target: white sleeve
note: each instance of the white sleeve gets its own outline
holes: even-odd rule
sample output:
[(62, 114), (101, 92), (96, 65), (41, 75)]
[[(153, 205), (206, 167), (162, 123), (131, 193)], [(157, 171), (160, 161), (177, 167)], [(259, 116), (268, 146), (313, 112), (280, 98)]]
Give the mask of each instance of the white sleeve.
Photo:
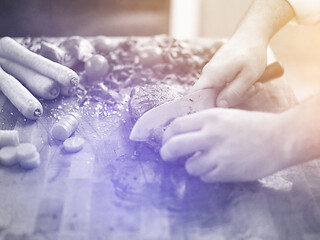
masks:
[(287, 0), (293, 8), (295, 12), (297, 21), (300, 23), (305, 24), (312, 24), (316, 23), (320, 21), (320, 0)]

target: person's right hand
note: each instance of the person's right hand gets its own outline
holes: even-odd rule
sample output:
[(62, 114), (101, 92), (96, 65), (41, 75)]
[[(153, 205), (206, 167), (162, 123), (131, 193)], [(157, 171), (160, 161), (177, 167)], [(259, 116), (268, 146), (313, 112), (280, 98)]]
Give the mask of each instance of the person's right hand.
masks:
[(219, 107), (232, 107), (241, 103), (245, 98), (243, 98), (248, 91), (253, 93), (255, 86), (254, 84), (263, 73), (265, 69), (267, 61), (267, 45), (261, 42), (248, 39), (234, 37), (222, 46), (210, 61), (203, 69), (201, 76), (190, 91), (193, 92), (201, 89), (210, 88), (218, 88), (220, 92), (217, 97), (216, 104)]
[(161, 156), (164, 161), (174, 161), (181, 157), (190, 156), (184, 165), (189, 174), (200, 177), (205, 182), (230, 182), (251, 181), (260, 179), (291, 165), (296, 162), (296, 148), (294, 142), (300, 140), (295, 135), (291, 125), (297, 117), (299, 113), (296, 109), (293, 114), (289, 111), (282, 114), (277, 114), (261, 112), (233, 109), (211, 108), (178, 118), (172, 121), (164, 133), (162, 141), (163, 145), (160, 151)]

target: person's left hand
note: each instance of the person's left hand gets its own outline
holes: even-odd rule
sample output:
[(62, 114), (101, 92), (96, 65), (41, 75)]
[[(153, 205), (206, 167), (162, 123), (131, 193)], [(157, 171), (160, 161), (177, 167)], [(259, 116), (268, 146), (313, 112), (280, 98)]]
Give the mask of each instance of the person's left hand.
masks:
[(227, 109), (213, 108), (176, 119), (170, 124), (163, 137), (163, 145), (160, 151), (161, 157), (166, 161), (172, 161), (180, 157), (193, 154), (186, 162), (185, 167), (188, 173), (195, 176), (199, 176), (204, 182), (222, 182), (251, 181), (264, 177), (288, 166), (288, 155), (285, 147), (287, 134), (284, 134), (286, 122), (283, 118), (283, 114), (277, 114), (258, 112), (251, 112), (233, 109)]

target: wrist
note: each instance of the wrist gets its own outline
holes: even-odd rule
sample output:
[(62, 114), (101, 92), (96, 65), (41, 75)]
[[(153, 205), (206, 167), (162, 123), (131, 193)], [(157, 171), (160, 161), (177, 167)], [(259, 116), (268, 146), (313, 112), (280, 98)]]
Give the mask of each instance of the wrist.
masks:
[(276, 32), (284, 26), (289, 20), (293, 18), (294, 14), (290, 4), (285, 0), (257, 0), (254, 1), (245, 17), (241, 22), (236, 31), (233, 35), (241, 38), (245, 38), (252, 43), (267, 46), (270, 40)]
[(295, 129), (296, 124), (294, 119), (296, 114), (296, 110), (292, 111), (293, 110), (290, 110), (279, 114), (279, 130), (280, 134), (282, 137), (278, 143), (277, 142), (279, 150), (280, 148), (281, 154), (281, 159), (279, 159), (281, 163), (281, 168), (287, 168), (299, 163), (299, 161), (302, 161), (301, 157), (300, 150), (295, 147), (299, 144), (299, 138)]
[(230, 40), (231, 41), (237, 42), (241, 44), (242, 46), (246, 46), (248, 48), (262, 47), (266, 49), (267, 49), (269, 42), (269, 38), (262, 33), (260, 33), (257, 31), (252, 31), (249, 29), (243, 29), (243, 30), (240, 28), (234, 33)]
[(285, 164), (288, 166), (286, 167), (301, 163), (320, 157), (320, 96), (311, 99), (285, 112), (280, 114), (282, 127), (284, 136), (284, 154)]

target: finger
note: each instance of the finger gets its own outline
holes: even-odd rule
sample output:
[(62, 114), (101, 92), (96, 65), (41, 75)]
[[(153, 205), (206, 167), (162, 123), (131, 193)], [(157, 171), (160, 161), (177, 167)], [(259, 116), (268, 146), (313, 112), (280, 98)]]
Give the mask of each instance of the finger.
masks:
[(199, 131), (198, 132), (194, 132), (178, 135), (171, 138), (164, 144), (160, 150), (160, 154), (163, 160), (167, 161), (171, 161), (176, 159), (202, 150), (206, 148), (207, 148), (207, 144), (204, 138), (203, 139), (203, 135), (204, 134)]
[(233, 182), (237, 182), (242, 181), (240, 182), (246, 181), (247, 176), (243, 176), (239, 178), (240, 177), (231, 170), (233, 169), (231, 169), (227, 171), (222, 171), (222, 168), (219, 168), (219, 164), (218, 166), (209, 172), (204, 174), (199, 178), (204, 182), (209, 183), (226, 182), (224, 183)]
[(205, 118), (201, 116), (203, 114), (199, 113), (195, 113), (195, 114), (186, 115), (176, 119), (169, 125), (163, 136), (162, 144), (166, 143), (171, 137), (184, 133), (197, 131), (201, 129), (203, 125)]
[(257, 83), (253, 83), (255, 84), (253, 85), (246, 91), (241, 99), (241, 100), (240, 104), (248, 99), (249, 99), (255, 96), (259, 93), (263, 91), (264, 89), (264, 84), (260, 82), (255, 82)]
[(194, 92), (201, 89), (212, 88), (220, 88), (226, 85), (227, 83), (232, 82), (239, 72), (241, 66), (237, 63), (232, 64), (228, 64), (228, 65), (216, 62), (214, 58), (204, 67), (204, 68), (202, 73), (199, 79), (194, 85), (191, 89), (190, 92)]
[(225, 43), (226, 42), (221, 40), (216, 42), (211, 46), (211, 51), (210, 51), (212, 54), (213, 56)]
[(200, 152), (198, 153), (197, 153), (187, 160), (186, 163), (185, 167), (187, 171), (190, 175), (196, 176), (200, 176), (205, 174), (211, 171), (216, 168), (217, 165), (212, 156), (207, 152)]
[(232, 182), (236, 181), (235, 177), (229, 174), (224, 173), (221, 171), (220, 170), (218, 165), (217, 167), (206, 173), (199, 178), (204, 182), (209, 183), (227, 182)]
[(236, 79), (223, 89), (220, 93), (217, 98), (217, 106), (225, 108), (234, 106), (240, 103), (242, 98), (244, 94), (253, 84), (257, 78), (254, 76), (255, 77), (250, 77), (247, 71), (242, 71), (236, 78)]
[(213, 58), (215, 55), (225, 43), (225, 41), (220, 41), (216, 42), (212, 45), (210, 47), (210, 54)]
[(216, 169), (218, 168), (216, 168), (207, 173), (201, 176), (200, 179), (204, 182), (208, 183), (212, 183), (219, 182), (219, 177), (217, 175), (217, 171)]

